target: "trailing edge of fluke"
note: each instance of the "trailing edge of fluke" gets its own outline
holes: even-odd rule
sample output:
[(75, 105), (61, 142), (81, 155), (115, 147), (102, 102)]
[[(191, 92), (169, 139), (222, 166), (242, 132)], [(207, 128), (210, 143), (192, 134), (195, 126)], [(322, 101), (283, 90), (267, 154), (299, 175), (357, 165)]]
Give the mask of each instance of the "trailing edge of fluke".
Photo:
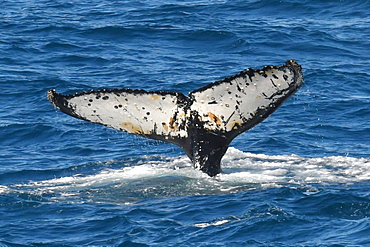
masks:
[(287, 60), (285, 64), (280, 66), (266, 66), (261, 69), (247, 69), (234, 76), (214, 82), (192, 92), (187, 96), (179, 92), (152, 91), (125, 89), (107, 89), (78, 93), (71, 95), (63, 95), (58, 93), (53, 89), (48, 91), (47, 98), (56, 108), (65, 113), (74, 117), (144, 137), (176, 144), (183, 149), (196, 168), (201, 170), (210, 176), (214, 176), (221, 172), (220, 163), (231, 141), (238, 135), (252, 128), (270, 115), (286, 100), (300, 88), (304, 81), (301, 67), (295, 60)]

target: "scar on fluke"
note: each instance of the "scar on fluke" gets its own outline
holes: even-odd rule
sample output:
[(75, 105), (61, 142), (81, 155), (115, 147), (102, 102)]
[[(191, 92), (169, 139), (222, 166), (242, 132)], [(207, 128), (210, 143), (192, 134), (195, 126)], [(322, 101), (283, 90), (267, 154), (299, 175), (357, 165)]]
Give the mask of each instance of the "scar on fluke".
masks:
[(233, 139), (240, 134), (250, 129), (261, 122), (274, 112), (286, 100), (300, 88), (304, 81), (301, 67), (295, 60), (287, 60), (285, 64), (280, 66), (266, 66), (261, 69), (247, 69), (233, 76), (211, 83), (191, 92), (186, 97), (183, 93), (163, 91), (152, 91), (125, 89), (111, 89), (95, 90), (68, 95), (59, 94), (54, 89), (48, 90), (47, 97), (54, 107), (65, 113), (74, 117), (144, 137), (167, 142), (180, 146), (191, 160), (194, 166), (211, 176), (215, 176), (221, 172), (221, 160)]

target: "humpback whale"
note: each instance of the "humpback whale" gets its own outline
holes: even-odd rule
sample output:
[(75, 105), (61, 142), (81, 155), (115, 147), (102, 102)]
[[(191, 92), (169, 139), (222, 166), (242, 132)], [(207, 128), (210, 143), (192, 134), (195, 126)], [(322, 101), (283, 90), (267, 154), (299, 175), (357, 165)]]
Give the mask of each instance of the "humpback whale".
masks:
[(134, 89), (109, 89), (95, 90), (68, 95), (62, 95), (52, 89), (47, 92), (47, 97), (54, 107), (71, 116), (147, 138), (158, 140), (175, 144), (181, 147), (192, 162), (195, 168), (199, 169), (210, 176), (215, 176), (221, 172), (221, 160), (233, 139), (240, 134), (250, 129), (268, 117), (286, 100), (300, 88), (304, 81), (301, 67), (295, 60), (287, 60), (285, 64), (278, 66), (266, 66), (261, 69), (247, 69), (233, 76), (209, 84), (192, 92), (187, 96), (179, 92), (157, 91), (149, 91)]

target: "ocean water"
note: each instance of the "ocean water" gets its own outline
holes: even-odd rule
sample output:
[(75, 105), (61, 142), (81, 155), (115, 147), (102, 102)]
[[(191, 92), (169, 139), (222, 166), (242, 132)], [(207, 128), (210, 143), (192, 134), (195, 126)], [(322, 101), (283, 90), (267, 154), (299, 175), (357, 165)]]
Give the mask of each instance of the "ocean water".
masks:
[[(370, 1), (325, 1), (272, 0), (260, 1), (114, 1), (17, 0), (0, 2), (0, 246), (370, 246), (370, 14)], [(209, 83), (235, 74), (244, 69), (283, 64), (288, 59), (295, 59), (302, 65), (305, 81), (304, 86), (278, 110), (261, 124), (236, 138), (222, 161), (223, 173), (213, 179), (194, 169), (181, 149), (173, 145), (145, 139), (70, 117), (54, 109), (46, 98), (46, 91), (53, 88), (64, 94), (103, 88), (132, 88), (179, 91), (185, 94)]]

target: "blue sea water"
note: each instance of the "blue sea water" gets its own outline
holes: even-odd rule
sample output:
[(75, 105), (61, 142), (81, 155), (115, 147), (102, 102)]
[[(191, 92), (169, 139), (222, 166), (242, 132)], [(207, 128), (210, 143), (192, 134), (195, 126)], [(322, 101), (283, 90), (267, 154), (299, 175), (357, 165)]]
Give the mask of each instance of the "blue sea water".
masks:
[[(127, 1), (5, 0), (0, 3), (0, 246), (370, 246), (370, 28), (370, 1), (325, 1), (272, 0), (228, 1)], [(223, 173), (213, 179), (195, 169), (178, 146), (145, 139), (72, 118), (54, 109), (46, 98), (46, 91), (53, 87), (64, 94), (103, 88), (133, 88), (180, 91), (185, 94), (209, 83), (235, 74), (244, 69), (283, 64), (288, 59), (295, 59), (303, 66), (305, 85), (276, 112), (262, 123), (234, 140), (222, 163)]]

